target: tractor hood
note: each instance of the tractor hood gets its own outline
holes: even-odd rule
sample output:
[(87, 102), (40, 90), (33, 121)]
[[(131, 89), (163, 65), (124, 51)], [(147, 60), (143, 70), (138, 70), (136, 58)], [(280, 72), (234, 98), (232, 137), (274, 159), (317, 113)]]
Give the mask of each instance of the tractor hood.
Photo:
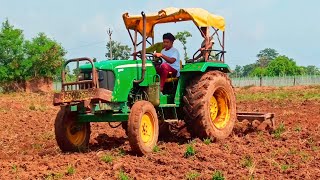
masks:
[[(142, 61), (143, 60), (102, 60), (104, 61), (96, 62), (94, 64), (95, 68), (99, 70), (111, 70), (124, 68), (135, 67), (141, 67)], [(91, 71), (91, 64), (85, 64), (79, 67), (83, 71)], [(150, 62), (145, 65), (149, 66), (152, 65), (151, 60)]]

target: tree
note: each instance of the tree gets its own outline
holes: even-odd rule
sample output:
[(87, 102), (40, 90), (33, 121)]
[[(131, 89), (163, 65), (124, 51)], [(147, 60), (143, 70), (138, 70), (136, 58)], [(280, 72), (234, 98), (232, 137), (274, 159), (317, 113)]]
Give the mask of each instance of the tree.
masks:
[[(123, 45), (119, 42), (115, 41), (111, 41), (112, 56), (112, 60), (122, 60), (129, 59), (129, 58), (131, 54), (131, 48), (129, 46), (125, 45)], [(108, 51), (105, 56), (110, 59), (110, 42), (108, 42), (106, 46)]]
[(288, 76), (295, 75), (299, 75), (300, 69), (296, 64), (296, 62), (292, 59), (291, 59), (286, 56), (282, 55), (283, 56), (279, 56), (269, 63), (269, 64), (267, 68), (267, 75), (272, 76), (283, 76), (287, 75)]
[(26, 51), (26, 59), (23, 64), (24, 66), (24, 73), (26, 79), (43, 77), (48, 78), (52, 78), (57, 75), (58, 71), (61, 67), (64, 61), (64, 56), (66, 53), (62, 46), (55, 41), (49, 38), (43, 33), (39, 33), (37, 36), (30, 41), (26, 41), (24, 46)]
[[(38, 36), (29, 41), (24, 39), (23, 31), (15, 28), (7, 20), (2, 23), (0, 34), (0, 85), (4, 91), (19, 90), (23, 89), (27, 90), (27, 83), (29, 88), (31, 83), (37, 83), (36, 79), (46, 78), (44, 82), (50, 83), (51, 79), (57, 76), (57, 72), (61, 71), (61, 66), (64, 60), (65, 50), (55, 41), (50, 39), (43, 33), (39, 33)], [(41, 87), (40, 83), (37, 87)]]
[(257, 66), (257, 64), (253, 63), (254, 64), (250, 64), (243, 66), (242, 75), (242, 76), (246, 77), (250, 75), (254, 70)]
[(8, 19), (2, 23), (2, 25), (0, 33), (0, 82), (4, 82), (21, 81), (22, 79), (21, 64), (24, 59), (24, 47), (23, 49), (24, 38), (23, 31), (19, 29), (14, 28), (9, 22)]
[(186, 62), (189, 59), (187, 53), (187, 46), (186, 48), (187, 39), (188, 37), (192, 37), (192, 34), (191, 33), (187, 31), (182, 31), (184, 32), (178, 32), (175, 36), (175, 38), (181, 42), (183, 46), (184, 52), (184, 58)]
[(230, 75), (230, 77), (237, 77), (235, 78), (240, 77), (241, 77), (243, 73), (243, 67), (239, 65), (236, 65), (235, 69)]
[(306, 67), (303, 67), (305, 71), (304, 70), (304, 74), (313, 75), (319, 75), (320, 73), (320, 69), (313, 65), (310, 65)]
[(279, 56), (279, 54), (275, 49), (269, 48), (268, 48), (261, 50), (257, 55), (258, 60), (257, 61), (257, 65), (260, 67), (267, 67), (269, 63), (277, 57)]
[(261, 77), (266, 76), (267, 72), (267, 69), (262, 67), (256, 67), (250, 74), (250, 76), (256, 76)]

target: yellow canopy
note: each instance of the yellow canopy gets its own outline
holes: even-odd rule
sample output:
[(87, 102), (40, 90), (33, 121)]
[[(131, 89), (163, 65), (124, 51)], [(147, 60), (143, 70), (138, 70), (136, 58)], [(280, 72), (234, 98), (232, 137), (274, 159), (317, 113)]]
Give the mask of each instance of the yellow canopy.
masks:
[[(225, 29), (225, 22), (223, 17), (212, 14), (205, 10), (200, 8), (184, 8), (182, 9), (171, 7), (160, 10), (158, 13), (146, 14), (146, 33), (147, 37), (153, 37), (153, 30), (155, 25), (161, 23), (178, 22), (183, 21), (187, 21), (192, 20), (197, 26), (202, 27), (207, 27), (212, 26), (222, 31), (226, 30)], [(142, 34), (143, 26), (142, 15), (134, 15), (130, 17), (128, 13), (124, 13), (123, 17), (126, 28), (129, 29), (136, 30)]]

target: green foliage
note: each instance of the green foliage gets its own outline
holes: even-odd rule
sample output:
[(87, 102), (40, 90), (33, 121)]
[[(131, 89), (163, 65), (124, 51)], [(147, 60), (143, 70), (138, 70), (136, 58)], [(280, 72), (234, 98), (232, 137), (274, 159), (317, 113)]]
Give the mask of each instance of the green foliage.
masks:
[(242, 73), (241, 77), (242, 75), (242, 77), (246, 77), (250, 75), (254, 70), (257, 66), (257, 64), (253, 63), (255, 64), (250, 64), (243, 66)]
[(225, 180), (225, 178), (222, 172), (220, 171), (215, 171), (212, 177), (212, 180)]
[(61, 173), (57, 173), (51, 172), (53, 173), (47, 173), (49, 174), (45, 175), (45, 180), (55, 180), (62, 179), (64, 175)]
[(43, 33), (39, 33), (37, 36), (30, 41), (25, 41), (26, 59), (24, 62), (25, 66), (25, 70), (24, 71), (27, 78), (48, 77), (53, 78), (58, 72), (64, 61), (63, 57), (66, 53), (62, 47), (55, 41), (49, 38)]
[(229, 75), (232, 77), (238, 77), (259, 76), (257, 77), (266, 76), (284, 76), (305, 75), (320, 75), (320, 69), (313, 65), (307, 66), (306, 67), (302, 66), (297, 66), (295, 60), (288, 57), (284, 55), (280, 55), (275, 49), (267, 48), (260, 51), (257, 55), (258, 60), (254, 63), (242, 66), (237, 65), (234, 71)]
[(160, 150), (160, 149), (157, 145), (153, 147), (153, 152), (159, 152)]
[(119, 156), (125, 156), (126, 155), (126, 151), (122, 148), (120, 148), (118, 152)]
[(246, 167), (249, 168), (253, 166), (254, 162), (253, 161), (253, 157), (250, 155), (245, 155), (247, 156), (243, 157), (241, 164), (242, 164), (242, 167)]
[(186, 150), (184, 154), (184, 157), (188, 158), (189, 157), (194, 156), (196, 153), (195, 149), (193, 145), (193, 143), (191, 143), (187, 145)]
[(101, 160), (107, 163), (112, 163), (113, 159), (114, 160), (113, 156), (112, 156), (108, 154), (103, 156), (102, 155)]
[(16, 82), (23, 82), (30, 79), (37, 78), (54, 78), (59, 70), (64, 60), (63, 57), (66, 53), (62, 46), (55, 41), (47, 37), (44, 33), (40, 33), (34, 38), (30, 41), (24, 39), (23, 31), (19, 29), (15, 28), (6, 20), (2, 25), (0, 32), (0, 81), (2, 84)]
[(270, 62), (279, 56), (279, 53), (274, 49), (270, 48), (266, 48), (262, 50), (257, 54), (258, 61), (257, 59), (257, 62), (256, 62), (259, 67), (264, 68), (262, 67), (267, 67)]
[(16, 173), (18, 169), (17, 166), (18, 165), (13, 164), (11, 168), (12, 168), (12, 172), (15, 173)]
[(118, 178), (120, 180), (130, 180), (131, 178), (124, 172), (122, 171), (124, 170), (120, 170), (120, 172)]
[(301, 74), (299, 72), (299, 68), (294, 60), (289, 58), (285, 56), (280, 56), (270, 62), (267, 68), (267, 75), (270, 76), (283, 76), (287, 75), (288, 76)]
[(111, 42), (112, 56), (111, 60), (124, 60), (129, 59), (131, 52), (131, 48), (129, 46), (125, 45), (123, 45), (119, 42), (115, 41), (112, 41), (107, 43), (106, 47), (108, 51), (105, 55), (106, 57), (110, 59), (110, 44)]
[(273, 131), (274, 136), (276, 139), (280, 139), (282, 134), (285, 132), (285, 127), (282, 121), (280, 124), (274, 132)]
[(203, 140), (204, 144), (208, 145), (211, 144), (212, 141), (211, 138), (207, 138)]
[(23, 62), (25, 54), (23, 44), (24, 46), (24, 38), (23, 31), (19, 29), (14, 28), (9, 22), (7, 19), (6, 21), (2, 23), (2, 25), (0, 33), (0, 82), (6, 82), (19, 81), (23, 80), (23, 71), (22, 73), (23, 67)]
[(66, 174), (68, 175), (72, 175), (76, 173), (74, 172), (76, 172), (74, 167), (72, 165), (68, 165)]
[(262, 67), (257, 67), (254, 69), (253, 70), (250, 74), (250, 76), (255, 76), (262, 77), (266, 75), (267, 73), (267, 69)]
[(184, 32), (178, 32), (175, 36), (175, 38), (181, 42), (183, 46), (184, 52), (184, 59), (186, 60), (190, 59), (189, 58), (187, 54), (187, 49), (186, 45), (187, 43), (187, 39), (188, 37), (192, 37), (192, 34), (191, 33), (187, 31), (182, 31)]
[(186, 179), (189, 180), (193, 180), (197, 179), (200, 175), (200, 173), (196, 172), (190, 172), (186, 174)]

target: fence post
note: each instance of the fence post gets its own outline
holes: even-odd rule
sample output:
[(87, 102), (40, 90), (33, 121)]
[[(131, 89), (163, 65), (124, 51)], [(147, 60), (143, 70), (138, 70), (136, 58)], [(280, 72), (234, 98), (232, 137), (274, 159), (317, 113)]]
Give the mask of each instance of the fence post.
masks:
[(296, 77), (294, 76), (293, 86), (297, 85), (296, 84)]
[(262, 76), (260, 76), (260, 88), (262, 85)]

